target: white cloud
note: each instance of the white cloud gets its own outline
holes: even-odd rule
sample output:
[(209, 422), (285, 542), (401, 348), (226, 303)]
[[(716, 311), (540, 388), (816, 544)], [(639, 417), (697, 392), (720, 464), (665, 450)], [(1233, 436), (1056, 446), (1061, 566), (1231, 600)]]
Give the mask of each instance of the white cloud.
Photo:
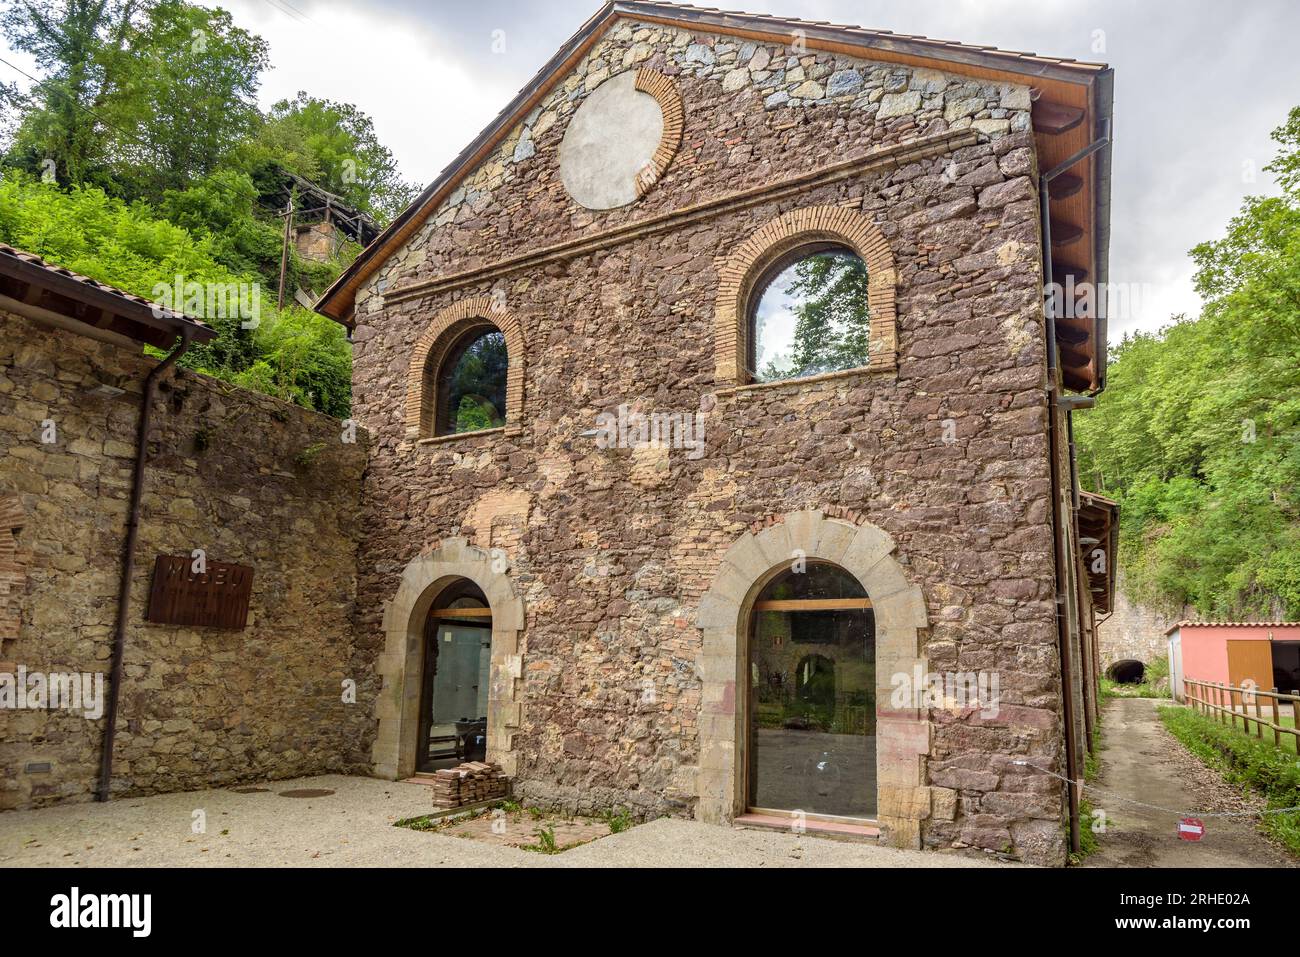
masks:
[(373, 118), (380, 140), (394, 152), (404, 177), (425, 186), (477, 135), (517, 91), (519, 85), (469, 62), (446, 34), (440, 34), (437, 21), (449, 15), (443, 11), (423, 16), (337, 3), (308, 5), (299, 0), (289, 9), (304, 12), (306, 23), (274, 7), (268, 0), (224, 0), (237, 23), (263, 37), (270, 44), (272, 69), (264, 77), (260, 99), (264, 107), (303, 90), (316, 97), (354, 103)]

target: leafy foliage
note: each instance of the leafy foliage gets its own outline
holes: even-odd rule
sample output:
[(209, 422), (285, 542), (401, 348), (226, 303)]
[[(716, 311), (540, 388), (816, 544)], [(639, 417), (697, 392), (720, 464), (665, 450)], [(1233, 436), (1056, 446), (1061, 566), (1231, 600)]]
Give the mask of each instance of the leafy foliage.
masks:
[(477, 338), (467, 347), (451, 372), (450, 400), (456, 411), (454, 430), (457, 434), (498, 427), (504, 424), (508, 356), (504, 335), (498, 332), (491, 332)]
[(868, 274), (863, 261), (851, 253), (834, 251), (807, 256), (779, 275), (772, 285), (791, 302), (796, 321), (793, 345), (789, 357), (779, 356), (769, 361), (758, 377), (765, 382), (866, 366), (869, 362), (869, 335)]
[[(283, 188), (285, 170), (313, 181), (382, 221), (400, 211), (413, 191), (399, 176), (391, 152), (379, 141), (370, 118), (353, 106), (300, 95), (262, 115), (255, 102), (261, 75), (270, 65), (267, 44), (221, 9), (173, 0), (0, 0), (0, 26), (12, 47), (32, 54), (41, 65), (41, 80), (27, 95), (0, 85), (4, 142), (0, 154), (0, 238), (84, 274), (149, 298), (175, 282), (252, 284), (273, 291), (279, 284), (284, 224), (261, 198)], [(341, 328), (292, 304), (280, 313), (264, 295), (260, 328), (243, 329), (239, 318), (204, 317), (219, 331), (218, 341), (191, 349), (183, 365), (338, 416), (349, 413), (350, 347)], [(306, 263), (290, 250), (285, 287), (319, 293), (338, 275), (343, 263)]]
[(352, 105), (317, 99), (301, 91), (294, 100), (282, 100), (273, 106), (250, 149), (251, 162), (279, 165), (337, 195), (381, 221), (392, 219), (407, 206), (416, 190), (400, 178), (392, 152), (379, 141), (370, 118)]
[(1273, 136), (1283, 150), (1269, 169), (1279, 174), (1283, 196), (1249, 198), (1221, 241), (1199, 244), (1192, 252), (1198, 267), (1197, 287), (1207, 304), (1199, 320), (1179, 319), (1158, 334), (1129, 336), (1111, 351), (1109, 385), (1094, 411), (1078, 418), (1081, 480), (1094, 490), (1117, 497), (1122, 505), (1121, 561), (1133, 597), (1165, 608), (1193, 604), (1201, 615), (1216, 617), (1300, 617), (1300, 107)]
[[(219, 242), (212, 235), (198, 236), (175, 224), (156, 218), (153, 210), (144, 203), (128, 204), (110, 197), (97, 187), (80, 187), (66, 191), (13, 172), (0, 183), (0, 240), (31, 251), (66, 267), (135, 294), (156, 299), (182, 275), (186, 281), (204, 284), (257, 284), (257, 274), (237, 273), (222, 262), (216, 252)], [(240, 316), (205, 319), (221, 333), (214, 342), (193, 347), (181, 361), (184, 366), (339, 417), (349, 415), (351, 354), (342, 326), (294, 305), (280, 312), (264, 297), (260, 300), (261, 324), (254, 330), (242, 329)]]

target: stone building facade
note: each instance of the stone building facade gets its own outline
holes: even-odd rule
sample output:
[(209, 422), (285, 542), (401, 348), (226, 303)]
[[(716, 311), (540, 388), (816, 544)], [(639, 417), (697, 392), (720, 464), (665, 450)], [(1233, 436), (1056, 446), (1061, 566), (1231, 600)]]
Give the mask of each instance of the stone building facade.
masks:
[[(332, 771), (364, 771), (355, 742), (365, 736), (369, 715), (345, 701), (345, 683), (354, 675), (351, 623), (354, 612), (360, 483), (366, 460), (365, 436), (345, 444), (338, 421), (183, 370), (163, 380), (155, 403), (125, 644), (111, 792), (113, 797), (189, 790)], [(108, 689), (143, 383), (156, 364), (132, 340), (99, 341), (0, 309), (0, 675), (98, 675)], [(11, 699), (0, 712), (0, 811), (91, 799), (98, 785), (107, 721), (102, 693), (93, 708), (16, 707)], [(145, 622), (156, 555), (189, 556), (201, 548), (207, 560), (251, 566), (254, 576), (247, 628), (234, 631)]]
[[(493, 614), (487, 746), (528, 800), (726, 821), (744, 814), (748, 621), (762, 586), (798, 556), (843, 567), (863, 585), (875, 610), (878, 825), (895, 846), (974, 847), (1046, 863), (1064, 859), (1070, 803), (1054, 773), (1070, 771), (1095, 713), (1093, 595), (1081, 562), (1062, 393), (1098, 391), (1104, 381), (1104, 322), (1067, 339), (1044, 312), (1044, 222), (1039, 173), (1091, 140), (1102, 113), (1096, 87), (1110, 72), (1094, 66), (1029, 67), (1015, 56), (941, 44), (911, 48), (869, 33), (646, 3), (608, 4), (465, 153), (353, 266), (317, 307), (354, 329), (356, 415), (373, 437), (359, 568), (356, 643), (374, 734), (365, 740), (375, 774), (403, 778), (414, 772), (424, 622), (441, 589), (462, 579), (479, 586)], [(754, 383), (748, 372), (748, 316), (760, 273), (792, 250), (828, 241), (853, 250), (870, 271), (871, 360), (861, 368), (779, 383)], [(431, 425), (440, 367), (458, 340), (479, 326), (499, 329), (510, 353), (504, 424), (471, 434), (437, 435)], [(893, 676), (914, 673), (997, 672), (998, 710), (887, 707)], [(602, 417), (666, 415), (695, 426), (693, 445), (594, 441)], [(1088, 222), (1087, 265), (1104, 277), (1103, 166), (1095, 155), (1077, 167), (1085, 199), (1061, 199)], [(1072, 126), (1047, 114), (1042, 91), (1077, 82), (1089, 104)], [(601, 122), (608, 141), (658, 136), (633, 168), (601, 150)]]

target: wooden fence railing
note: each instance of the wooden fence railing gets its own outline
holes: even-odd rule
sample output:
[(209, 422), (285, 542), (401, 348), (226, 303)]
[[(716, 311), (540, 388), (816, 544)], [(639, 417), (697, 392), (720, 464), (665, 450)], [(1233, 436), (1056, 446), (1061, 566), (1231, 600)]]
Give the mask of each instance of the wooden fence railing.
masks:
[(1251, 734), (1253, 724), (1255, 737), (1263, 739), (1265, 728), (1271, 730), (1275, 746), (1282, 746), (1282, 735), (1291, 735), (1298, 754), (1300, 751), (1300, 728), (1281, 725), (1281, 704), (1290, 703), (1293, 725), (1300, 716), (1300, 690), (1282, 694), (1275, 688), (1271, 690), (1183, 679), (1184, 695), (1188, 703), (1196, 710), (1235, 728), (1239, 719), (1244, 733)]

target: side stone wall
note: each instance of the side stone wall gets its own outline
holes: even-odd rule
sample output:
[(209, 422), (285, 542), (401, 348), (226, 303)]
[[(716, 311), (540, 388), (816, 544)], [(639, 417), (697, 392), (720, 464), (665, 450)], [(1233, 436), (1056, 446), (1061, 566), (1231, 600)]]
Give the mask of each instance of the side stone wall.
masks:
[[(366, 460), (366, 435), (347, 445), (339, 421), (182, 370), (165, 378), (157, 401), (133, 586), (115, 757), (115, 795), (179, 791), (331, 771), (366, 771), (369, 759), (358, 742), (371, 734), (372, 713), (344, 702), (343, 681), (353, 679), (350, 624), (354, 608), (360, 483)], [(98, 343), (0, 312), (0, 622), (0, 672), (106, 673), (109, 668), (143, 381), (154, 362), (133, 349)], [(96, 785), (105, 721), (68, 710), (0, 711), (0, 810), (90, 799)], [(253, 566), (254, 578), (248, 626), (243, 632), (144, 623), (156, 555), (190, 555), (203, 548), (208, 560)], [(103, 385), (124, 391), (114, 398), (92, 391)]]
[(1099, 652), (1103, 671), (1117, 661), (1131, 659), (1147, 664), (1158, 658), (1168, 658), (1167, 630), (1180, 619), (1193, 619), (1197, 617), (1194, 608), (1185, 608), (1182, 614), (1173, 614), (1159, 611), (1130, 600), (1125, 590), (1125, 579), (1121, 573), (1117, 583), (1114, 613), (1105, 620), (1098, 630)]

